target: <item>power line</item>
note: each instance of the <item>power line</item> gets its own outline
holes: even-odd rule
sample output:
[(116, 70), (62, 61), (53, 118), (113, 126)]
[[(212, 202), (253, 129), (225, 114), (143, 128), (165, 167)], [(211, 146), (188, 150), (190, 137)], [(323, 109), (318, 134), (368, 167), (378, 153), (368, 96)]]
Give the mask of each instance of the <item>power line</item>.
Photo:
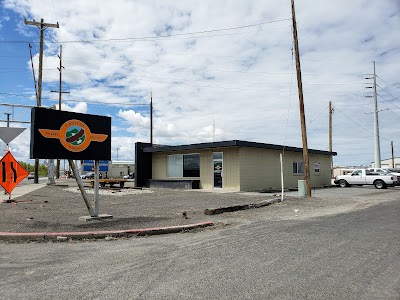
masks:
[[(136, 75), (130, 75), (126, 77), (143, 78), (148, 78), (152, 79), (155, 78), (161, 80), (168, 80), (184, 82), (210, 82), (223, 83), (244, 84), (265, 85), (265, 82), (260, 82), (230, 81), (224, 81), (212, 79), (207, 79), (197, 80), (199, 79), (188, 80), (177, 78), (163, 77), (159, 77), (139, 75), (135, 76)], [(319, 83), (307, 82), (304, 84), (309, 85), (361, 85), (365, 84), (361, 82), (360, 83), (356, 82), (350, 83)], [(106, 76), (110, 76), (114, 74), (112, 73), (96, 72), (89, 72), (82, 70), (72, 69), (68, 69), (67, 72), (69, 71), (78, 72), (86, 74), (101, 74)], [(277, 83), (275, 84), (284, 85), (291, 85), (291, 83), (280, 82), (282, 83)]]
[(390, 87), (395, 91), (400, 94), (400, 92), (391, 85), (381, 78), (381, 77), (377, 75), (375, 75), (379, 78)]
[(390, 93), (385, 89), (384, 89), (377, 84), (377, 85), (380, 89), (388, 94), (394, 98), (399, 98)]
[[(375, 133), (366, 128), (355, 121), (349, 117), (340, 110), (337, 108), (335, 109), (348, 119), (361, 128), (366, 131), (374, 135), (375, 137)], [(385, 140), (390, 142), (394, 140), (390, 139), (388, 139), (379, 135), (379, 137)], [(400, 142), (395, 142), (396, 144), (400, 144)]]
[[(79, 102), (93, 104), (100, 104), (119, 105), (133, 106), (137, 106), (150, 105), (147, 103), (125, 103), (111, 102), (92, 101), (73, 99), (65, 99), (62, 101), (69, 102)], [(0, 95), (15, 96), (15, 97), (26, 98), (32, 98), (35, 96), (33, 95), (29, 96), (29, 95), (20, 94), (10, 93), (0, 92)], [(43, 100), (58, 101), (58, 99), (44, 97)]]
[(330, 107), (326, 107), (318, 113), (317, 112), (317, 116), (313, 119), (310, 121), (309, 122), (310, 124), (314, 122), (324, 111), (325, 113), (325, 109), (326, 110)]
[[(234, 30), (253, 27), (260, 26), (268, 24), (282, 22), (291, 20), (291, 18), (287, 18), (285, 19), (281, 19), (259, 23), (253, 24), (234, 27), (218, 29), (206, 30), (194, 32), (182, 33), (168, 35), (164, 35), (141, 37), (117, 38), (104, 39), (82, 40), (74, 40), (53, 42), (51, 41), (48, 43), (57, 43), (61, 44), (72, 43), (84, 43), (103, 42), (107, 42), (130, 41), (141, 41), (162, 39), (192, 35), (208, 33), (219, 32)], [(0, 41), (0, 43), (29, 43), (26, 41)], [(206, 37), (213, 37), (211, 36), (199, 36), (195, 38)], [(262, 29), (258, 31), (263, 31)], [(235, 34), (240, 34), (239, 32)], [(229, 33), (225, 35), (230, 35)]]
[[(400, 107), (395, 104), (391, 101), (394, 101), (390, 99), (387, 99), (383, 97), (379, 94), (377, 95), (383, 99), (383, 102), (388, 102), (395, 106), (396, 107), (400, 109)], [(396, 98), (391, 98), (394, 99)]]

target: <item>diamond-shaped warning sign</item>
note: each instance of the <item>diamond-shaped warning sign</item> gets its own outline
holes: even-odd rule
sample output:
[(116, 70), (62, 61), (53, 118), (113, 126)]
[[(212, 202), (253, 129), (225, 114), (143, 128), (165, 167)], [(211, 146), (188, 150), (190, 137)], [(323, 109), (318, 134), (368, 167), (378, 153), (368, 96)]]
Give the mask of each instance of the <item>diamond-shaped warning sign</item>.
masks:
[(28, 176), (29, 172), (22, 167), (14, 158), (9, 150), (3, 157), (0, 161), (0, 184), (6, 191), (9, 195), (15, 187), (26, 177)]

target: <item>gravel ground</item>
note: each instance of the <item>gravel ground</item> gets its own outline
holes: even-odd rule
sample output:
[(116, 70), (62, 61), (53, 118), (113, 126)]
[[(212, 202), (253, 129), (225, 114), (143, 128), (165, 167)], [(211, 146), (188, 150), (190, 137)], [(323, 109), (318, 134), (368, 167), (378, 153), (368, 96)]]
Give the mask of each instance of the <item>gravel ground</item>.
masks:
[[(277, 194), (233, 192), (214, 192), (199, 190), (147, 189), (140, 190), (127, 188), (110, 190), (106, 189), (100, 189), (100, 200), (99, 213), (114, 215), (112, 219), (89, 221), (84, 221), (79, 218), (88, 215), (88, 211), (75, 183), (71, 182), (66, 186), (47, 186), (16, 199), (26, 201), (13, 204), (4, 203), (0, 205), (0, 231), (7, 232), (50, 232), (127, 229), (182, 225), (206, 221), (211, 221), (220, 226), (236, 225), (254, 220), (266, 219), (273, 220), (309, 218), (348, 212), (357, 209), (361, 209), (387, 201), (398, 201), (400, 188), (392, 188), (384, 190), (377, 190), (371, 187), (331, 188), (313, 191), (313, 197), (309, 199), (298, 197), (296, 192), (285, 193), (283, 202), (265, 207), (210, 216), (204, 214), (204, 209), (209, 209), (243, 204), (258, 203), (265, 200), (281, 197)], [(93, 192), (92, 188), (87, 187), (88, 193)], [(94, 195), (88, 194), (91, 199)]]

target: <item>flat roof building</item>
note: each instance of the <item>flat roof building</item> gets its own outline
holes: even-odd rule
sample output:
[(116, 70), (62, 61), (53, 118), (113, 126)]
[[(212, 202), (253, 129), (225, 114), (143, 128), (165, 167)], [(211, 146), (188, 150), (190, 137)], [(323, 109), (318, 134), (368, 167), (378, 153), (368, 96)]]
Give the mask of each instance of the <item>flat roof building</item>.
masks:
[[(135, 172), (137, 186), (200, 188), (209, 190), (218, 189), (237, 191), (255, 191), (281, 188), (281, 181), (280, 154), (283, 153), (283, 171), (285, 188), (297, 188), (299, 180), (303, 180), (303, 157), (302, 148), (237, 140), (172, 146), (164, 145), (152, 145), (148, 143), (136, 143)], [(331, 186), (331, 165), (332, 157), (337, 153), (326, 151), (309, 149), (310, 182), (312, 187)]]

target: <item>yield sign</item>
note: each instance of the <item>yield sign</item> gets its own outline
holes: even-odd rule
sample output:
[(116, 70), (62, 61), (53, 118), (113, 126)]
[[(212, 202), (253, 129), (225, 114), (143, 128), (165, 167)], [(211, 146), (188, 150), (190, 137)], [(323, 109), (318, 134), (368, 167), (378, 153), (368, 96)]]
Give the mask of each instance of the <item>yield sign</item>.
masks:
[(3, 157), (0, 161), (0, 185), (4, 188), (7, 193), (11, 194), (12, 190), (26, 177), (28, 176), (29, 172), (22, 167), (14, 158), (9, 150)]
[(13, 140), (27, 128), (6, 127), (0, 127), (0, 138), (7, 144), (8, 144)]

